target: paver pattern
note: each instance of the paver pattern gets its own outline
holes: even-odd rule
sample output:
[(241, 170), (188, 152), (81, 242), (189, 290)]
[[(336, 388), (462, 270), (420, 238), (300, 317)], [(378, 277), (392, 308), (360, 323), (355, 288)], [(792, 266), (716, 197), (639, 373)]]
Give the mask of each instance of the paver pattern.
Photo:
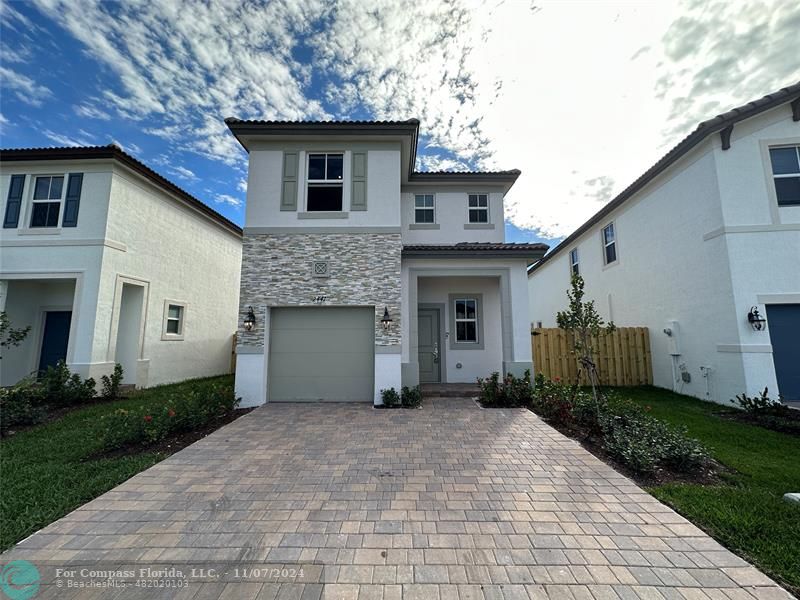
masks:
[[(40, 597), (314, 600), (325, 599), (367, 600), (682, 599), (744, 600), (792, 598), (785, 590), (617, 472), (525, 410), (482, 410), (470, 399), (434, 399), (418, 410), (376, 410), (364, 405), (326, 404), (270, 404), (254, 411), (62, 518), (0, 557), (0, 563), (23, 558), (43, 570)], [(218, 577), (192, 577), (187, 588), (163, 589), (137, 587), (80, 589), (57, 588), (54, 564), (104, 569), (128, 566), (159, 568), (215, 567)], [(280, 575), (255, 570), (284, 566)]]

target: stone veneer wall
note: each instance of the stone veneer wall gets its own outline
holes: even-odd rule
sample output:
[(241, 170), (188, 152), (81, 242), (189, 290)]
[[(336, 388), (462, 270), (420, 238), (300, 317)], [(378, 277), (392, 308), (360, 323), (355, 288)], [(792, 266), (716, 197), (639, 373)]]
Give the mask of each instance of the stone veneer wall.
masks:
[[(244, 234), (238, 341), (239, 346), (251, 348), (263, 348), (266, 307), (279, 306), (375, 306), (375, 344), (382, 346), (399, 346), (401, 340), (400, 315), (401, 289), (401, 233), (303, 233), (292, 234)], [(328, 261), (330, 273), (329, 277), (317, 277), (312, 274), (313, 261)], [(251, 332), (243, 331), (242, 322), (248, 311), (249, 306), (253, 306), (257, 324)], [(379, 323), (387, 306), (393, 321), (388, 331)], [(323, 303), (314, 302), (317, 296), (327, 296)]]

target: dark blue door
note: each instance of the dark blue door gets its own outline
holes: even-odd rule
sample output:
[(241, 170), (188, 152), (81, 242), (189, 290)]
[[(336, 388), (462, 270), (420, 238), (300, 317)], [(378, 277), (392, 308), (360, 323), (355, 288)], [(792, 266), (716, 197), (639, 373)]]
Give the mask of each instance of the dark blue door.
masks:
[(69, 337), (71, 316), (71, 311), (53, 311), (46, 313), (45, 323), (39, 365), (39, 371), (44, 371), (49, 366), (53, 366), (60, 360), (65, 360), (66, 358)]
[(800, 401), (800, 304), (775, 304), (777, 305), (766, 305), (768, 325), (773, 352), (773, 358), (779, 390), (784, 400), (793, 402)]

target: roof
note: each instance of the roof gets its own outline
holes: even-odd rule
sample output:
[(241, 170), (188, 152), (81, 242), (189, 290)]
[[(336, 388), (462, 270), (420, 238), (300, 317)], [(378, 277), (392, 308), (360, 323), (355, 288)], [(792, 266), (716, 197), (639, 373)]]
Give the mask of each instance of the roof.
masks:
[(630, 185), (554, 248), (540, 261), (529, 270), (530, 275), (583, 234), (628, 200), (709, 136), (715, 133), (721, 133), (723, 151), (730, 147), (730, 135), (736, 123), (754, 116), (788, 102), (792, 102), (792, 117), (794, 121), (800, 121), (800, 81), (775, 92), (702, 122), (687, 136), (669, 151)]
[(67, 160), (115, 160), (146, 178), (158, 186), (175, 195), (192, 207), (203, 213), (223, 227), (239, 236), (242, 236), (242, 229), (237, 225), (207, 205), (121, 149), (115, 143), (105, 146), (30, 148), (0, 149), (0, 162), (26, 161)]
[(420, 123), (419, 119), (370, 121), (364, 120), (287, 121), (283, 120), (248, 120), (228, 117), (225, 122), (237, 140), (247, 151), (247, 137), (255, 135), (306, 135), (321, 136), (332, 135), (339, 136), (362, 135), (396, 135), (408, 137), (410, 141), (410, 158), (408, 166), (408, 180), (412, 183), (418, 182), (441, 183), (471, 181), (469, 182), (508, 184), (509, 189), (521, 174), (520, 170), (482, 171), (432, 171), (424, 172), (414, 171)]
[(536, 243), (495, 243), (463, 242), (452, 245), (403, 245), (402, 252), (402, 257), (453, 258), (524, 258), (532, 260), (539, 260), (549, 248), (548, 244)]

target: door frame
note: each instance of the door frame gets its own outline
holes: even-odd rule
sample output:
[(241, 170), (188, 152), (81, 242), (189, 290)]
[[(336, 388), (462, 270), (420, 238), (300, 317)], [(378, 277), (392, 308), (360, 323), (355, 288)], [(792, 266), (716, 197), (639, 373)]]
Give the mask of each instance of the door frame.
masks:
[(47, 313), (52, 312), (70, 312), (70, 327), (67, 344), (67, 355), (64, 362), (69, 362), (69, 354), (70, 346), (73, 336), (72, 324), (74, 323), (73, 306), (69, 305), (46, 305), (39, 307), (38, 323), (39, 323), (36, 348), (33, 358), (33, 362), (34, 366), (31, 372), (38, 372), (40, 364), (46, 325)]
[(444, 336), (444, 329), (443, 325), (444, 321), (447, 317), (445, 303), (418, 303), (416, 319), (417, 327), (417, 338), (415, 346), (417, 350), (416, 361), (419, 365), (419, 345), (418, 314), (420, 309), (429, 310), (436, 310), (439, 314), (439, 338), (440, 358), (439, 362), (440, 378), (438, 383), (447, 383), (446, 352), (446, 346)]
[(142, 288), (143, 297), (140, 315), (137, 360), (136, 387), (146, 387), (148, 376), (146, 368), (142, 363), (146, 361), (144, 357), (145, 349), (145, 339), (149, 301), (150, 284), (149, 280), (127, 275), (117, 274), (114, 285), (112, 311), (109, 327), (108, 343), (106, 353), (106, 362), (113, 364), (116, 360), (116, 349), (119, 330), (119, 324), (123, 289), (125, 284)]

